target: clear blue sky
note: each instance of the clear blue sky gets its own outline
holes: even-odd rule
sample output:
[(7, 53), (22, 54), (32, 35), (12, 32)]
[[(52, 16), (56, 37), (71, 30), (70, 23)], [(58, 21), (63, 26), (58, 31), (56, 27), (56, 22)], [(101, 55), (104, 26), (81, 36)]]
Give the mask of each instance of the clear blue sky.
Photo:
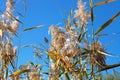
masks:
[[(41, 43), (46, 45), (48, 48), (48, 46), (44, 41), (44, 37), (46, 37), (49, 39), (50, 39), (50, 35), (48, 35), (48, 30), (50, 25), (55, 24), (63, 24), (63, 22), (62, 18), (68, 19), (64, 11), (65, 9), (68, 13), (71, 9), (76, 9), (78, 0), (27, 0), (27, 10), (24, 18), (21, 18), (22, 22), (23, 20), (23, 25), (22, 25), (19, 27), (23, 29), (25, 28), (39, 25), (43, 24), (44, 26), (41, 28), (35, 30), (27, 31), (29, 32), (24, 32), (22, 33), (21, 46), (28, 44), (37, 44)], [(111, 35), (110, 36), (105, 37), (101, 37), (100, 41), (105, 45), (105, 44), (110, 44), (104, 47), (110, 53), (119, 57), (109, 57), (108, 59), (108, 63), (113, 63), (120, 62), (120, 46), (119, 48), (120, 40), (120, 34), (118, 35), (112, 35), (111, 34), (115, 32), (120, 32), (120, 16), (110, 25), (101, 33), (109, 34)], [(120, 11), (120, 0), (116, 0), (115, 2), (104, 5), (97, 7), (94, 9), (95, 13), (95, 20), (94, 24), (95, 26), (95, 30), (96, 30), (104, 23), (119, 11)], [(34, 61), (35, 63), (39, 63), (39, 60), (36, 60), (33, 54), (33, 50), (30, 46), (29, 48), (22, 48), (20, 49), (19, 60), (18, 60), (20, 64), (24, 64), (29, 63), (26, 61)], [(18, 0), (17, 9), (19, 12), (23, 13), (24, 9), (22, 4), (22, 0)], [(82, 0), (85, 1), (87, 5), (87, 9), (89, 9), (89, 0)], [(101, 1), (105, 1), (103, 0), (92, 0), (95, 1), (94, 3)], [(1, 0), (0, 3), (0, 4), (4, 4), (1, 2), (5, 0)], [(18, 39), (14, 42), (18, 43)], [(112, 41), (112, 43), (108, 43)], [(88, 27), (90, 26), (89, 24)], [(0, 9), (2, 9), (1, 7)], [(17, 44), (16, 45), (17, 47)]]

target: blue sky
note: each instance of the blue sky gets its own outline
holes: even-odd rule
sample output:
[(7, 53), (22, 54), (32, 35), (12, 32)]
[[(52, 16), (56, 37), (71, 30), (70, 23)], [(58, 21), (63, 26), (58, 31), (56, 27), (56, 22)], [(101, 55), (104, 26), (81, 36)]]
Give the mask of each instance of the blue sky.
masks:
[[(21, 46), (28, 44), (41, 44), (39, 43), (45, 44), (46, 47), (50, 46), (48, 45), (44, 42), (44, 37), (47, 37), (49, 40), (51, 36), (49, 35), (48, 34), (48, 30), (50, 25), (55, 24), (59, 24), (63, 25), (63, 21), (62, 18), (68, 19), (64, 11), (70, 12), (71, 9), (76, 9), (78, 0), (27, 0), (27, 10), (25, 15), (24, 18), (20, 18), (24, 24), (20, 25), (20, 30), (18, 33), (19, 34), (22, 32), (21, 41)], [(111, 35), (115, 32), (120, 32), (120, 16), (110, 25), (101, 33), (110, 34), (110, 36), (105, 37), (101, 37), (100, 40), (104, 45), (108, 44), (105, 48), (109, 53), (119, 57), (108, 57), (108, 63), (115, 63), (120, 62), (120, 58), (119, 60), (120, 54), (120, 46), (119, 48), (120, 40), (120, 34), (118, 35)], [(96, 30), (104, 23), (119, 11), (120, 11), (120, 0), (116, 0), (115, 2), (104, 5), (97, 7), (94, 9), (95, 19), (94, 25)], [(30, 47), (26, 48), (22, 48), (20, 49), (19, 58), (18, 60), (20, 64), (19, 65), (28, 63), (28, 61), (34, 61), (35, 63), (39, 63), (40, 61), (34, 57), (33, 53), (33, 49)], [(24, 32), (20, 31), (23, 29), (30, 27), (31, 27), (43, 24), (41, 25), (45, 25), (44, 26), (38, 29), (33, 30), (26, 32)], [(22, 13), (24, 13), (24, 8), (22, 4), (22, 0), (18, 0), (18, 4), (16, 6), (18, 11)], [(89, 10), (89, 0), (82, 0), (85, 1), (87, 5), (87, 9)], [(101, 1), (105, 1), (103, 0), (94, 0), (92, 1), (96, 1), (92, 3), (95, 3)], [(14, 39), (16, 40), (15, 43), (16, 43), (15, 45), (17, 46), (19, 39)], [(0, 4), (3, 5), (4, 1), (5, 0), (1, 0)], [(90, 25), (89, 23), (88, 28)], [(2, 9), (1, 7), (0, 9)], [(111, 42), (113, 43), (110, 43)]]

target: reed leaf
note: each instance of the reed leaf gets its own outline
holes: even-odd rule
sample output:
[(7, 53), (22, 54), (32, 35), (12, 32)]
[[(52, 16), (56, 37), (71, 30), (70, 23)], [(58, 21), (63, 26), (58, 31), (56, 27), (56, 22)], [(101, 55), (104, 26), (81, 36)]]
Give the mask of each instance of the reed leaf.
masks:
[(10, 34), (14, 35), (14, 36), (18, 37), (15, 31), (8, 26), (9, 27), (6, 27)]
[(90, 0), (90, 4), (89, 2), (90, 6), (91, 12), (91, 17), (92, 23), (94, 21), (94, 17), (93, 8), (93, 4), (92, 0)]
[(98, 53), (108, 56), (113, 56), (111, 55), (101, 51), (97, 50)]
[(35, 64), (31, 61), (28, 62), (33, 66), (31, 67), (35, 67)]
[(8, 69), (7, 65), (4, 65), (6, 72), (6, 77), (5, 75), (6, 79), (7, 80), (8, 78), (8, 71), (9, 67)]
[(120, 63), (116, 64), (108, 65), (108, 66), (103, 68), (97, 71), (100, 72), (106, 70), (116, 68), (114, 67), (119, 67), (120, 65)]
[(78, 41), (80, 44), (82, 35), (83, 30), (83, 26), (80, 30), (80, 33), (78, 37)]
[(30, 72), (32, 70), (28, 69), (24, 69), (26, 70), (18, 70), (14, 72), (11, 76), (20, 76), (18, 75), (22, 74), (26, 72)]
[(41, 26), (36, 26), (24, 29), (24, 31), (29, 31), (35, 29), (40, 28), (44, 25), (39, 25)]
[(90, 7), (91, 9), (93, 5), (93, 1), (91, 0), (90, 0)]
[(119, 12), (116, 14), (105, 23), (96, 31), (95, 35), (96, 35), (103, 30), (115, 20), (120, 14), (120, 12)]
[(12, 15), (11, 15), (11, 13), (7, 11), (7, 12), (11, 17), (12, 16), (12, 20), (15, 20), (22, 24), (24, 23), (18, 19)]
[(56, 61), (56, 58), (52, 55), (54, 54), (49, 53), (51, 52), (45, 51), (46, 53), (49, 57), (51, 59), (54, 61)]
[(82, 41), (87, 31), (82, 34), (83, 35), (80, 34), (78, 38), (79, 43)]
[(115, 1), (116, 0), (109, 0), (105, 1), (99, 2), (93, 5), (93, 7), (95, 7), (105, 4)]

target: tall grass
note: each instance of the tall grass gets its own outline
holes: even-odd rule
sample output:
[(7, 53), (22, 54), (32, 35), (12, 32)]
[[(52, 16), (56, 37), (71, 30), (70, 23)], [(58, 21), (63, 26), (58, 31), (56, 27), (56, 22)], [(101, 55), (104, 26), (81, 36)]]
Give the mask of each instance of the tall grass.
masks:
[[(62, 26), (55, 25), (51, 25), (49, 29), (49, 33), (51, 34), (52, 38), (51, 43), (46, 37), (44, 38), (45, 42), (51, 47), (48, 49), (44, 48), (44, 44), (38, 45), (37, 46), (33, 44), (27, 45), (23, 47), (33, 46), (35, 56), (37, 57), (47, 65), (48, 71), (44, 72), (43, 72), (42, 68), (47, 67), (42, 64), (35, 64), (32, 62), (28, 63), (30, 64), (25, 64), (21, 65), (19, 69), (17, 71), (15, 63), (17, 58), (17, 48), (13, 45), (12, 36), (16, 36), (17, 38), (17, 30), (19, 27), (19, 23), (21, 23), (21, 21), (17, 19), (19, 18), (14, 16), (14, 12), (16, 11), (13, 0), (7, 0), (6, 5), (6, 11), (1, 15), (0, 24), (0, 65), (1, 63), (0, 72), (0, 80), (24, 80), (22, 79), (29, 80), (43, 80), (48, 78), (48, 80), (102, 80), (101, 72), (105, 70), (106, 70), (120, 66), (120, 64), (107, 65), (106, 60), (106, 56), (112, 56), (106, 52), (102, 44), (99, 41), (100, 34), (99, 33), (103, 30), (117, 18), (120, 14), (120, 12), (119, 12), (112, 17), (106, 22), (96, 31), (94, 29), (94, 19), (95, 21), (94, 9), (98, 6), (111, 2), (115, 1), (113, 0), (108, 0), (94, 4), (93, 4), (92, 0), (89, 0), (90, 10), (86, 10), (86, 3), (81, 0), (78, 1), (77, 9), (73, 12), (71, 11), (68, 16), (68, 19), (65, 20), (65, 25), (61, 27)], [(36, 28), (40, 28), (40, 26), (35, 26), (37, 27), (33, 27), (25, 29), (24, 31), (28, 31)], [(91, 22), (91, 30), (88, 30), (88, 26), (86, 25)], [(47, 57), (48, 56), (47, 60), (43, 57), (42, 53), (46, 53)], [(10, 72), (11, 70), (10, 65), (13, 69), (12, 73)], [(47, 78), (43, 78), (44, 75), (47, 75)], [(88, 32), (91, 31), (92, 35)], [(108, 77), (104, 78), (107, 79)], [(50, 61), (50, 63), (47, 62)], [(88, 36), (90, 35), (91, 37)]]

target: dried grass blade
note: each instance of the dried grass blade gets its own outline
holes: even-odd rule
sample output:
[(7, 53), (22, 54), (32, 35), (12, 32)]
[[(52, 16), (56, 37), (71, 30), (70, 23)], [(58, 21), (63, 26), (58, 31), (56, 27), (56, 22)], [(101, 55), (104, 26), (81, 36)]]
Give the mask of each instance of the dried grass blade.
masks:
[(18, 70), (14, 72), (11, 76), (18, 76), (23, 73), (32, 71), (30, 69), (26, 69), (24, 70)]
[(97, 50), (98, 53), (108, 56), (113, 56), (111, 55), (101, 51)]
[(116, 0), (109, 0), (105, 1), (99, 2), (93, 5), (93, 7), (95, 7), (105, 4), (115, 1)]
[(112, 2), (116, 0), (107, 0), (108, 2)]
[(44, 25), (39, 25), (41, 26), (36, 26), (24, 29), (24, 31), (27, 31), (39, 28), (40, 28)]
[(109, 65), (108, 66), (97, 71), (98, 72), (99, 72), (110, 69), (117, 67), (119, 67), (120, 65), (120, 63), (117, 64)]
[(90, 6), (92, 9), (93, 4), (92, 6), (93, 3), (93, 2), (94, 1), (90, 0)]
[(15, 31), (9, 27), (7, 27), (7, 30), (13, 35), (17, 37), (18, 37)]
[(21, 21), (12, 15), (11, 15), (12, 14), (7, 11), (7, 13), (12, 16), (12, 20), (15, 20), (22, 24), (22, 21)]

